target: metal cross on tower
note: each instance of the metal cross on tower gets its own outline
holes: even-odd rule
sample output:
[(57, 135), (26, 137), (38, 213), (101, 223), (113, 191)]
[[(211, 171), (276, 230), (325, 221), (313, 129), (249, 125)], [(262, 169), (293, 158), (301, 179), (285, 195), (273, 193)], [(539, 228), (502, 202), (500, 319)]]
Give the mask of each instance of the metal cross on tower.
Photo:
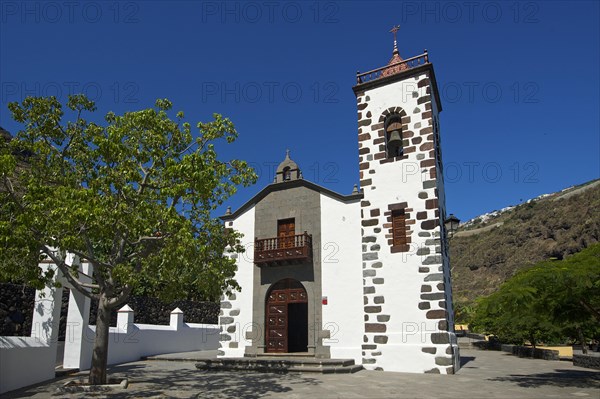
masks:
[(399, 31), (400, 27), (400, 25), (395, 25), (390, 31), (392, 34), (393, 32), (394, 40), (394, 52), (398, 52), (397, 45), (397, 32)]

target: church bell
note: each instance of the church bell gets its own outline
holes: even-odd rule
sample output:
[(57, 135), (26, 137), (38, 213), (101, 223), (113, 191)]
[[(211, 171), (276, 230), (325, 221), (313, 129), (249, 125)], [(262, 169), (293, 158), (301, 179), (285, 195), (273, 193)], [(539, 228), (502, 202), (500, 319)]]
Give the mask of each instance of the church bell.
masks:
[(393, 147), (397, 148), (402, 146), (402, 139), (401, 134), (402, 124), (397, 120), (391, 122), (387, 128), (387, 132), (389, 133), (388, 144), (389, 147)]
[(400, 131), (398, 130), (393, 130), (390, 134), (389, 138), (388, 143), (390, 147), (398, 147), (402, 145), (402, 141)]

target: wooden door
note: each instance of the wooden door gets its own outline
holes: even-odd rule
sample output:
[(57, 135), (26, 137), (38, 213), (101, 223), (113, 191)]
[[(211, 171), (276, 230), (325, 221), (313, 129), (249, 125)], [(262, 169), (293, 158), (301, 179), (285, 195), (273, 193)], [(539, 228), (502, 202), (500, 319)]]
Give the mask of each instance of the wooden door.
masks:
[(278, 237), (279, 241), (278, 248), (290, 248), (294, 247), (295, 225), (295, 219), (291, 218), (291, 219), (278, 220)]
[(266, 347), (266, 351), (270, 353), (287, 353), (287, 324), (288, 320), (287, 313), (287, 293), (283, 290), (272, 290), (268, 297), (267, 310), (267, 326)]
[[(293, 311), (293, 317), (301, 317), (303, 320), (289, 320), (290, 315), (289, 304), (307, 304), (307, 296), (306, 291), (300, 282), (290, 279), (286, 279), (278, 282), (273, 285), (267, 297), (266, 310), (266, 353), (288, 353), (290, 346), (290, 325), (295, 329), (293, 336), (294, 341), (291, 346), (294, 351), (306, 351), (308, 332), (308, 316), (306, 312)], [(297, 331), (299, 329), (304, 331)]]

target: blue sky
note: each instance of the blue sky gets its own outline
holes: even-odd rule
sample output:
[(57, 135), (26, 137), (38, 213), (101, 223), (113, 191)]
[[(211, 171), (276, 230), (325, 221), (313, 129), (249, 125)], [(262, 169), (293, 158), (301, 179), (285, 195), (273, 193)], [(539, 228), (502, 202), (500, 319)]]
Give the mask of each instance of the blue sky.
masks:
[(443, 106), (441, 126), (448, 212), (466, 220), (479, 214), (600, 177), (599, 2), (547, 1), (424, 2), (420, 1), (340, 1), (230, 2), (214, 1), (32, 2), (4, 1), (0, 5), (0, 125), (14, 133), (20, 128), (10, 118), (6, 105), (30, 95), (55, 95), (65, 102), (69, 92), (84, 92), (97, 101), (99, 115), (111, 110), (118, 113), (152, 106), (156, 98), (170, 98), (193, 124), (218, 112), (232, 119), (241, 135), (234, 145), (222, 148), (223, 156), (247, 159), (261, 175), (256, 186), (241, 190), (227, 203), (235, 209), (272, 181), (274, 167), (283, 159), (287, 147), (307, 178), (340, 193), (350, 193), (358, 178), (356, 102), (352, 90), (357, 70), (365, 71), (385, 65), (392, 53), (392, 37), (388, 29), (399, 23), (398, 46), (404, 59), (417, 55), (427, 48), (435, 68)]

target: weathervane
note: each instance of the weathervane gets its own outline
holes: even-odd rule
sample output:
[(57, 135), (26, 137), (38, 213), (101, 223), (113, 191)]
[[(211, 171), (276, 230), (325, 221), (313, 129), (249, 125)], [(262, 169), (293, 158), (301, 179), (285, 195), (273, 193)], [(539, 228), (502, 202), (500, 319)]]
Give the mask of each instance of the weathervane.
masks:
[(400, 25), (395, 25), (390, 31), (392, 34), (393, 32), (394, 40), (394, 52), (398, 52), (397, 45), (397, 32), (399, 31), (400, 27)]

